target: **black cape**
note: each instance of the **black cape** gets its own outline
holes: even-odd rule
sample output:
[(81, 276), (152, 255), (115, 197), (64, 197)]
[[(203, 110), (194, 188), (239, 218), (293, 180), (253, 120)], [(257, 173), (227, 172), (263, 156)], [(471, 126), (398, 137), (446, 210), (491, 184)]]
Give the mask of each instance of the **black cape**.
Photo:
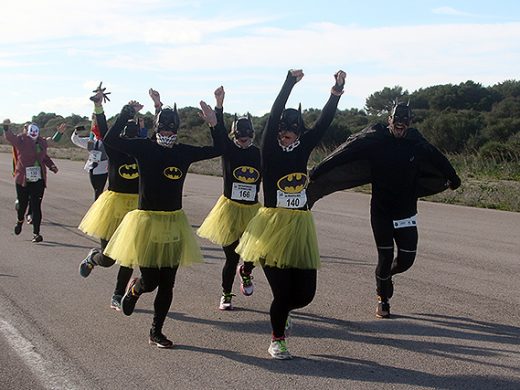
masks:
[[(310, 182), (306, 191), (309, 207), (312, 207), (315, 202), (323, 197), (335, 192), (371, 183), (372, 182), (370, 164), (368, 160), (359, 159), (343, 163), (335, 161), (342, 160), (343, 154), (351, 154), (361, 149), (365, 149), (371, 145), (383, 142), (388, 135), (388, 128), (379, 123), (368, 127), (357, 133), (352, 135), (321, 162), (309, 172)], [(420, 163), (416, 192), (418, 198), (439, 193), (448, 188), (446, 175), (426, 160)], [(433, 147), (421, 134), (416, 128), (409, 128), (405, 138), (418, 143), (425, 143)]]

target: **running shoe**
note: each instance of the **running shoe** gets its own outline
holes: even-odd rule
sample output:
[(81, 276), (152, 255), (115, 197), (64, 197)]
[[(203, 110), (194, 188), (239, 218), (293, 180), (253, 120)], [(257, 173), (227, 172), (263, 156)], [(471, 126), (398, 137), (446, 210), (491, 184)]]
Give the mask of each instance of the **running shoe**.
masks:
[(233, 310), (232, 297), (235, 295), (231, 293), (223, 293), (221, 297), (220, 302), (219, 309), (222, 310)]
[(14, 231), (15, 235), (19, 235), (21, 233), (23, 224), (23, 220), (22, 222), (18, 221), (15, 226), (14, 229)]
[(149, 344), (152, 345), (156, 344), (155, 345), (159, 348), (172, 348), (173, 346), (173, 342), (168, 339), (161, 332), (157, 333), (152, 332), (152, 330), (150, 330)]
[(121, 296), (122, 295), (114, 294), (111, 299), (111, 302), (110, 307), (115, 310), (117, 311), (121, 311), (121, 302), (123, 297)]
[(389, 302), (387, 298), (383, 298), (379, 296), (378, 297), (378, 302), (376, 310), (376, 317), (379, 318), (389, 318), (390, 316), (390, 306)]
[(93, 259), (94, 255), (100, 252), (97, 248), (92, 248), (94, 249), (91, 249), (86, 258), (80, 263), (79, 268), (79, 274), (84, 278), (88, 277), (96, 264)]
[(32, 241), (34, 243), (38, 243), (43, 241), (43, 237), (39, 234), (34, 234)]
[(254, 291), (254, 286), (252, 282), (253, 277), (250, 272), (249, 274), (244, 273), (243, 265), (239, 265), (237, 268), (237, 275), (239, 276), (240, 280), (240, 290), (243, 295), (248, 296), (252, 295)]
[(127, 286), (125, 294), (122, 299), (121, 304), (121, 309), (125, 315), (130, 316), (133, 312), (138, 299), (139, 295), (135, 294), (134, 287), (137, 282), (138, 278), (132, 278), (129, 282)]
[(285, 339), (282, 339), (278, 340), (272, 340), (269, 348), (268, 349), (269, 354), (275, 359), (284, 360), (288, 360), (293, 358), (293, 357), (290, 353), (287, 348), (287, 344)]
[(33, 221), (32, 216), (31, 214), (27, 214), (26, 217), (26, 221), (28, 224), (32, 224)]

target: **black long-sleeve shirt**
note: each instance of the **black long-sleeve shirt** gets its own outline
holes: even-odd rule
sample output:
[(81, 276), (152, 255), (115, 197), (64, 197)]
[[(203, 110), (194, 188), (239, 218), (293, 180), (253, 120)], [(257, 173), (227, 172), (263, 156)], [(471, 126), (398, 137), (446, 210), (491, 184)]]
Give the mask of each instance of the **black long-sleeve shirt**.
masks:
[(141, 139), (137, 138), (131, 139), (120, 137), (120, 134), (129, 118), (124, 109), (113, 126), (107, 133), (104, 140), (108, 145), (135, 158), (137, 162), (139, 173), (139, 201), (138, 208), (142, 210), (165, 211), (174, 211), (182, 209), (182, 197), (183, 187), (189, 166), (194, 162), (219, 156), (222, 151), (221, 129), (212, 128), (211, 132), (213, 140), (213, 146), (195, 146), (183, 144), (176, 144), (171, 148), (164, 147), (149, 139)]
[(457, 175), (453, 167), (446, 157), (420, 134), (417, 129), (410, 128), (404, 138), (397, 138), (392, 135), (387, 127), (381, 124), (375, 124), (368, 129), (371, 135), (367, 137), (352, 136), (352, 141), (347, 141), (344, 147), (340, 147), (330, 158), (326, 158), (316, 169), (312, 179), (316, 178), (316, 185), (321, 185), (318, 178), (335, 169), (346, 170), (350, 164), (356, 161), (367, 161), (369, 168), (369, 180), (372, 184), (372, 190), (371, 209), (373, 213), (382, 214), (396, 220), (413, 216), (417, 213), (418, 181), (425, 166), (431, 166), (440, 172), (446, 180), (457, 181)]
[(290, 152), (284, 152), (280, 146), (278, 140), (280, 118), (291, 91), (296, 82), (296, 78), (289, 73), (278, 96), (273, 104), (264, 132), (261, 149), (264, 198), (264, 206), (269, 207), (281, 207), (294, 209), (307, 210), (306, 196), (304, 191), (308, 184), (307, 169), (307, 163), (312, 150), (319, 142), (333, 120), (340, 97), (331, 94), (318, 119), (312, 128), (304, 132), (300, 137), (300, 145)]
[[(223, 180), (224, 185), (223, 194), (227, 198), (242, 204), (253, 204), (258, 202), (258, 196), (261, 180), (261, 161), (259, 148), (253, 145), (245, 149), (239, 147), (225, 134), (223, 134), (223, 151), (222, 158)], [(220, 128), (225, 129), (223, 118), (223, 109), (216, 108), (217, 119), (220, 124)]]
[[(139, 174), (136, 161), (134, 158), (106, 144), (105, 145), (105, 151), (108, 157), (108, 190), (120, 193), (133, 194), (138, 194), (139, 186)], [(96, 120), (101, 134), (104, 139), (108, 131), (108, 127), (105, 115), (104, 113), (96, 114)]]

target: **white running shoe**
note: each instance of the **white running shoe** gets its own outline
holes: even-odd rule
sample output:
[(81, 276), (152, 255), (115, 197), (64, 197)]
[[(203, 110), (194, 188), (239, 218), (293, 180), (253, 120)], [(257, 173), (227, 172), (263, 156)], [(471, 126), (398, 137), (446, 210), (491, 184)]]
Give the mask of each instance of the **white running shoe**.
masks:
[(284, 339), (280, 339), (282, 340), (275, 340), (271, 341), (270, 347), (268, 349), (269, 354), (275, 359), (282, 360), (289, 360), (293, 358), (293, 357), (289, 352), (287, 348), (286, 340)]
[(221, 297), (220, 302), (219, 309), (222, 310), (233, 310), (232, 297), (235, 295), (231, 293), (228, 294), (224, 293), (223, 293)]

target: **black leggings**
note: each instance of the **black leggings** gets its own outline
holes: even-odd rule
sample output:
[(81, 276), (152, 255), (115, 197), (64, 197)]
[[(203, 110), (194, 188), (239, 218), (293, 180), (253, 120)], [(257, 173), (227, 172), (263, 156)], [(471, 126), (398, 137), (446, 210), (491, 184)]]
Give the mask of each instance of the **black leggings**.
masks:
[[(232, 288), (240, 257), (235, 251), (235, 250), (238, 245), (239, 239), (231, 244), (222, 248), (224, 252), (226, 257), (226, 261), (222, 270), (222, 284), (223, 292), (227, 294), (232, 293)], [(244, 262), (244, 269), (245, 273), (251, 273), (254, 267), (254, 263), (250, 262)]]
[(269, 283), (273, 294), (273, 300), (270, 309), (270, 319), (274, 338), (284, 337), (285, 333), (285, 326), (289, 311), (307, 306), (313, 299), (316, 291), (317, 275), (317, 270), (307, 270), (291, 268), (286, 269), (264, 266), (264, 272)]
[[(116, 286), (114, 291), (114, 295), (121, 295), (121, 296), (125, 294), (126, 287), (133, 273), (133, 269), (125, 266), (120, 266), (117, 277)], [(115, 264), (115, 260), (103, 254), (103, 250), (105, 249), (108, 244), (108, 240), (101, 239), (101, 251), (97, 253), (93, 256), (93, 262), (97, 265), (108, 268)]]
[(94, 190), (95, 200), (97, 200), (104, 190), (105, 185), (108, 177), (108, 173), (102, 174), (93, 174), (93, 170), (90, 170), (89, 173), (90, 181), (92, 186)]
[[(378, 262), (375, 273), (376, 279), (376, 289), (377, 295), (388, 299), (392, 297), (393, 293), (392, 275), (404, 272), (412, 266), (415, 260), (418, 240), (418, 231), (416, 226), (394, 229), (393, 219), (373, 213), (371, 215), (371, 223), (374, 237), (376, 242), (378, 254)], [(394, 240), (397, 247), (397, 255), (394, 259)]]
[(161, 332), (165, 319), (167, 315), (173, 299), (173, 291), (177, 269), (177, 267), (173, 268), (150, 268), (140, 267), (141, 275), (134, 287), (136, 293), (139, 295), (143, 293), (151, 292), (158, 288), (158, 290), (154, 302), (154, 314), (152, 326), (152, 332), (157, 333)]
[(24, 221), (26, 211), (29, 204), (32, 214), (33, 234), (40, 234), (40, 228), (42, 217), (41, 205), (45, 189), (45, 184), (43, 180), (39, 180), (36, 182), (27, 182), (25, 187), (18, 184), (16, 184), (17, 197), (19, 202), (19, 205), (17, 213), (18, 221)]

